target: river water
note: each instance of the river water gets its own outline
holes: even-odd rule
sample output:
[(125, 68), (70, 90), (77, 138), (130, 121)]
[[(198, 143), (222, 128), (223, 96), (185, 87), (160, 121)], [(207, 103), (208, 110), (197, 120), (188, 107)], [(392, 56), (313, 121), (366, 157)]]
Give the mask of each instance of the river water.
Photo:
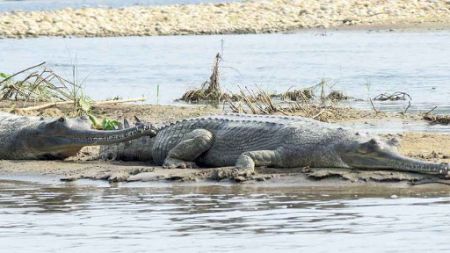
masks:
[[(131, 37), (113, 38), (66, 38), (8, 39), (0, 40), (0, 70), (11, 73), (44, 61), (71, 80), (73, 64), (77, 67), (78, 81), (83, 83), (89, 96), (100, 99), (115, 97), (135, 97), (146, 96), (150, 103), (172, 104), (188, 89), (198, 87), (209, 78), (214, 57), (217, 52), (223, 52), (223, 59), (221, 71), (221, 82), (225, 90), (237, 91), (239, 86), (259, 87), (268, 91), (283, 92), (290, 88), (304, 88), (319, 83), (323, 78), (335, 89), (343, 90), (346, 94), (366, 101), (351, 104), (354, 106), (370, 108), (367, 97), (374, 97), (380, 93), (400, 91), (409, 93), (412, 98), (410, 111), (427, 111), (438, 105), (437, 112), (450, 112), (450, 106), (450, 52), (449, 48), (450, 30), (438, 31), (382, 32), (368, 31), (334, 31), (330, 32), (310, 31), (287, 34), (192, 36)], [(381, 108), (397, 111), (402, 111), (407, 104), (406, 100), (398, 102), (376, 104)], [(157, 93), (158, 85), (160, 89), (159, 97)]]
[[(144, 184), (136, 183), (112, 185), (92, 182), (62, 183), (49, 178), (4, 178), (0, 182), (0, 252), (175, 252), (260, 252), (274, 250), (289, 252), (405, 252), (433, 252), (450, 250), (448, 235), (450, 231), (450, 187), (426, 192), (399, 189), (357, 188), (312, 189), (298, 186), (192, 184)], [(450, 31), (392, 32), (342, 31), (330, 32), (310, 31), (291, 34), (145, 37), (104, 38), (46, 38), (15, 40), (7, 39), (0, 40), (0, 71), (10, 73), (44, 61), (70, 78), (73, 64), (77, 66), (78, 79), (82, 80), (88, 94), (94, 98), (146, 96), (151, 103), (171, 104), (188, 88), (198, 87), (210, 74), (213, 57), (218, 51), (223, 51), (222, 82), (226, 89), (236, 90), (237, 86), (256, 85), (264, 89), (282, 91), (292, 87), (309, 87), (324, 78), (335, 84), (333, 88), (344, 90), (348, 95), (365, 99), (383, 92), (406, 91), (413, 97), (413, 110), (426, 110), (437, 104), (442, 112), (449, 111), (450, 52), (449, 47)], [(404, 106), (403, 102), (385, 104), (386, 109), (399, 110)], [(157, 97), (155, 88), (159, 85), (161, 94)], [(361, 101), (352, 106), (367, 106)]]
[(149, 252), (264, 252), (268, 251), (295, 252), (372, 252), (433, 252), (450, 250), (448, 235), (450, 231), (450, 187), (432, 191), (416, 192), (408, 190), (368, 188), (328, 189), (310, 189), (299, 186), (232, 185), (176, 184), (137, 184), (109, 185), (101, 183), (61, 183), (45, 179), (38, 183), (10, 180), (0, 180), (0, 252)]

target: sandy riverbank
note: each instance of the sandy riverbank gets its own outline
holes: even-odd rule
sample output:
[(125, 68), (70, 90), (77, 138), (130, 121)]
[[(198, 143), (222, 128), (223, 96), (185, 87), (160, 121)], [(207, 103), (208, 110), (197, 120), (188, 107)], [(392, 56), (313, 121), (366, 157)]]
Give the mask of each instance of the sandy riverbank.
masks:
[[(369, 182), (374, 183), (389, 183), (401, 181), (403, 186), (407, 183), (430, 177), (425, 175), (387, 171), (365, 171), (338, 169), (310, 169), (306, 170), (302, 168), (294, 169), (258, 169), (255, 175), (237, 175), (229, 168), (210, 169), (206, 168), (200, 169), (167, 169), (147, 163), (112, 161), (97, 161), (98, 147), (89, 147), (82, 150), (78, 157), (70, 158), (66, 161), (0, 161), (0, 175), (47, 175), (57, 177), (62, 179), (71, 180), (82, 178), (108, 180), (113, 182), (120, 181), (195, 181), (210, 180), (215, 181), (232, 180), (256, 182), (261, 181), (273, 181), (277, 182), (281, 179), (285, 181), (295, 180), (312, 181), (323, 179), (337, 178), (347, 183), (358, 184)], [(403, 154), (420, 159), (437, 162), (450, 162), (450, 153), (446, 147), (450, 146), (450, 135), (446, 134), (420, 133), (405, 133), (398, 136), (402, 142), (398, 150)]]
[[(0, 161), (0, 176), (22, 175), (46, 175), (68, 180), (73, 180), (81, 178), (109, 180), (113, 182), (118, 181), (233, 181), (259, 182), (261, 181), (278, 183), (289, 182), (294, 184), (299, 183), (307, 185), (322, 185), (322, 179), (333, 185), (349, 185), (370, 183), (375, 184), (387, 184), (392, 186), (407, 187), (412, 182), (429, 178), (431, 176), (387, 171), (371, 171), (320, 169), (307, 170), (303, 168), (293, 169), (258, 169), (256, 174), (239, 175), (229, 168), (209, 169), (178, 169), (170, 170), (144, 163), (124, 162), (107, 162), (98, 160), (98, 147), (87, 147), (81, 151), (77, 157), (70, 158), (66, 161)], [(219, 110), (206, 106), (165, 106), (143, 105), (110, 105), (94, 108), (95, 114), (115, 118), (126, 118), (131, 119), (135, 115), (139, 116), (142, 120), (152, 122), (170, 121), (195, 116), (219, 113)], [(393, 135), (400, 140), (399, 151), (403, 154), (414, 158), (437, 162), (450, 162), (450, 134), (424, 133), (416, 133), (409, 132)], [(68, 108), (50, 108), (34, 115), (57, 116), (67, 114)], [(369, 112), (361, 113), (352, 115), (353, 120), (359, 116), (362, 122), (371, 117)], [(0, 110), (8, 111), (8, 105), (0, 103)], [(385, 120), (388, 116), (377, 115), (376, 120)], [(349, 117), (344, 117), (341, 121), (346, 121)]]
[(433, 27), (446, 28), (450, 27), (450, 0), (429, 0), (417, 1), (401, 0), (395, 1), (373, 0), (340, 0), (336, 1), (322, 0), (291, 1), (285, 0), (268, 0), (264, 1), (249, 1), (232, 3), (183, 5), (142, 7), (129, 7), (117, 9), (96, 8), (74, 9), (66, 9), (50, 11), (17, 12), (5, 13), (0, 14), (0, 37), (15, 38), (45, 36), (75, 36), (86, 37), (129, 36), (174, 35), (199, 34), (252, 33), (282, 32), (308, 28), (376, 27), (390, 28), (399, 27)]

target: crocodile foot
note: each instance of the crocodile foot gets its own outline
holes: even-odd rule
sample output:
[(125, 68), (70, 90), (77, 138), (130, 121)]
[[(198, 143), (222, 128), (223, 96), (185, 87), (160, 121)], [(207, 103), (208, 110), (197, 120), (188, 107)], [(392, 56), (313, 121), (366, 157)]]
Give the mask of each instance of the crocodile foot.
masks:
[(197, 164), (194, 162), (184, 161), (172, 158), (168, 158), (164, 161), (163, 168), (172, 169), (179, 168), (183, 169), (190, 168), (198, 168)]

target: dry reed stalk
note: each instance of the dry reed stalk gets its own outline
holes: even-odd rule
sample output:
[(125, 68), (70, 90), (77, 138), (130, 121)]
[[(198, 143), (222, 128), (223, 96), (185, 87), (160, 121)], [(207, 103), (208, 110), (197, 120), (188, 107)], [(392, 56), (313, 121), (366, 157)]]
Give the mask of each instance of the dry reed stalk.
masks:
[(200, 89), (196, 89), (190, 90), (184, 93), (180, 100), (187, 102), (199, 102), (204, 101), (219, 102), (229, 97), (229, 95), (223, 92), (220, 85), (220, 73), (219, 69), (220, 65), (221, 57), (219, 53), (216, 53), (215, 59), (212, 70), (209, 80), (203, 83)]

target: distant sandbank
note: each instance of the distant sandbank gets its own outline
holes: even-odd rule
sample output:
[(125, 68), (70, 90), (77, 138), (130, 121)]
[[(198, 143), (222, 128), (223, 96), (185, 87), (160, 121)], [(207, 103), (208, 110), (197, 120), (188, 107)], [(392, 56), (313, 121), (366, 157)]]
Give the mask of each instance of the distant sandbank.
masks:
[(145, 36), (168, 35), (212, 34), (285, 32), (303, 29), (326, 28), (374, 27), (391, 28), (401, 27), (406, 28), (423, 27), (450, 28), (450, 0), (426, 0), (420, 1), (400, 0), (396, 1), (378, 0), (339, 0), (335, 1), (325, 0), (267, 0), (212, 4), (199, 4), (143, 7), (139, 6), (114, 9), (102, 8), (67, 9), (47, 11), (15, 12), (0, 13), (0, 37), (9, 38), (17, 38), (47, 36), (106, 37), (115, 36)]

